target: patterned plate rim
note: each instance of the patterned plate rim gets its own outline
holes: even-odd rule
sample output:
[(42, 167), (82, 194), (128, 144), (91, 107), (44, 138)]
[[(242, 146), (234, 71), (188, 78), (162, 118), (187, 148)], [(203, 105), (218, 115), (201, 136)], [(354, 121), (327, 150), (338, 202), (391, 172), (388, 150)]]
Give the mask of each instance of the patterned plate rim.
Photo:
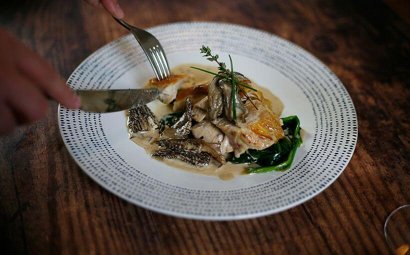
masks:
[[(212, 22), (178, 22), (174, 23), (161, 25), (150, 28), (149, 31), (166, 30), (167, 28), (199, 26), (202, 27), (221, 27), (227, 30), (241, 30), (271, 38), (272, 41), (278, 42), (288, 47), (292, 48), (317, 65), (331, 77), (336, 85), (342, 90), (345, 102), (349, 108), (351, 116), (350, 132), (349, 136), (352, 140), (349, 141), (350, 148), (344, 155), (344, 162), (340, 165), (341, 169), (326, 182), (313, 192), (283, 206), (276, 208), (271, 208), (257, 212), (233, 214), (222, 214), (218, 215), (202, 213), (198, 214), (170, 210), (166, 208), (160, 208), (156, 206), (137, 201), (117, 191), (83, 168), (83, 165), (78, 158), (74, 156), (74, 149), (68, 143), (67, 137), (63, 135), (62, 112), (67, 110), (59, 105), (58, 110), (58, 121), (61, 136), (70, 154), (76, 162), (89, 177), (110, 192), (131, 203), (153, 211), (177, 217), (205, 220), (232, 220), (245, 219), (259, 217), (268, 215), (284, 211), (299, 205), (311, 199), (323, 191), (335, 181), (345, 169), (352, 157), (356, 146), (358, 133), (358, 126), (356, 112), (351, 98), (346, 89), (341, 82), (331, 70), (313, 55), (299, 46), (279, 37), (264, 31), (235, 24)], [(77, 67), (70, 76), (69, 80), (79, 69), (86, 61), (101, 53), (102, 51), (111, 47), (111, 45), (118, 43), (131, 35), (125, 35), (103, 46), (94, 52), (83, 61)]]

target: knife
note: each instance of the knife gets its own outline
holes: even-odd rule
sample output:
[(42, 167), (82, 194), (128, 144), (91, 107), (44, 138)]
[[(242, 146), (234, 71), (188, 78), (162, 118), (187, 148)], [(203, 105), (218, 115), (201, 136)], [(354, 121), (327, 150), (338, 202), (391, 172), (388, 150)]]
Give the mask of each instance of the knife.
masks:
[(132, 107), (143, 105), (155, 100), (159, 97), (159, 90), (154, 88), (152, 89), (130, 89), (108, 90), (76, 90), (75, 92), (81, 99), (81, 104), (80, 109), (89, 112), (93, 112), (102, 113), (120, 111), (128, 109)]

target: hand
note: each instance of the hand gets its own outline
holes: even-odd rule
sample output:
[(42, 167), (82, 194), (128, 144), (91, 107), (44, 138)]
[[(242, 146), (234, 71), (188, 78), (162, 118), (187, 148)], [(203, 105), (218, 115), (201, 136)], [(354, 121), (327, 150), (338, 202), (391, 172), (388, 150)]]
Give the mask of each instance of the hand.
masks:
[(69, 87), (65, 83), (63, 79), (58, 75), (51, 65), (4, 30), (0, 28), (0, 127), (0, 134), (4, 134), (10, 132), (18, 125), (32, 122), (41, 119), (47, 114), (48, 108), (48, 99), (50, 98), (59, 102), (63, 105), (69, 108), (77, 108), (81, 105), (79, 97), (75, 96)]
[(124, 17), (124, 13), (120, 6), (118, 2), (118, 0), (84, 0), (88, 3), (94, 6), (101, 6), (101, 5), (112, 15), (117, 18), (123, 19), (122, 18)]

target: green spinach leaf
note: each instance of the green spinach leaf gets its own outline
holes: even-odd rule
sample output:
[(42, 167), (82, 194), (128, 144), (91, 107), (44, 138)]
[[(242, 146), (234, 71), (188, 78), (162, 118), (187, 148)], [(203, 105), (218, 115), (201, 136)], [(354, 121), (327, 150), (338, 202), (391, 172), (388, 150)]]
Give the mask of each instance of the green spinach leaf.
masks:
[(230, 161), (237, 164), (242, 163), (256, 163), (259, 167), (252, 167), (248, 169), (248, 173), (259, 173), (273, 171), (283, 171), (289, 169), (294, 159), (298, 147), (303, 143), (300, 134), (300, 122), (297, 116), (290, 116), (288, 117), (282, 118), (283, 123), (282, 127), (285, 133), (285, 137), (281, 139), (270, 147), (263, 150), (248, 150), (238, 158), (232, 157)]

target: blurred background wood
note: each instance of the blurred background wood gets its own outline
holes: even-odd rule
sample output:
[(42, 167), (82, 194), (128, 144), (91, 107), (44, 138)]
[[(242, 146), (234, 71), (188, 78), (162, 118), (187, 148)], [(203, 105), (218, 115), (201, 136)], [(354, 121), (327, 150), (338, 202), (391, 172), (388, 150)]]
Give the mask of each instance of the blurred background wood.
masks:
[[(349, 165), (336, 182), (315, 198), (299, 206), (279, 214), (251, 220), (227, 222), (210, 222), (179, 219), (151, 212), (128, 203), (105, 191), (85, 175), (69, 155), (60, 136), (57, 121), (56, 103), (50, 103), (51, 109), (47, 118), (30, 126), (21, 127), (12, 134), (0, 138), (0, 214), (1, 254), (389, 254), (389, 250), (383, 236), (383, 223), (388, 214), (397, 207), (410, 202), (410, 142), (409, 131), (410, 90), (409, 1), (268, 1), (234, 0), (212, 1), (121, 0), (129, 22), (143, 28), (179, 21), (213, 21), (234, 23), (264, 30), (294, 42), (309, 51), (330, 67), (343, 82), (353, 99), (359, 119), (359, 139), (355, 153)], [(91, 7), (80, 0), (66, 1), (1, 1), (0, 6), (0, 24), (53, 64), (66, 79), (77, 65), (96, 49), (126, 33), (105, 11)]]

